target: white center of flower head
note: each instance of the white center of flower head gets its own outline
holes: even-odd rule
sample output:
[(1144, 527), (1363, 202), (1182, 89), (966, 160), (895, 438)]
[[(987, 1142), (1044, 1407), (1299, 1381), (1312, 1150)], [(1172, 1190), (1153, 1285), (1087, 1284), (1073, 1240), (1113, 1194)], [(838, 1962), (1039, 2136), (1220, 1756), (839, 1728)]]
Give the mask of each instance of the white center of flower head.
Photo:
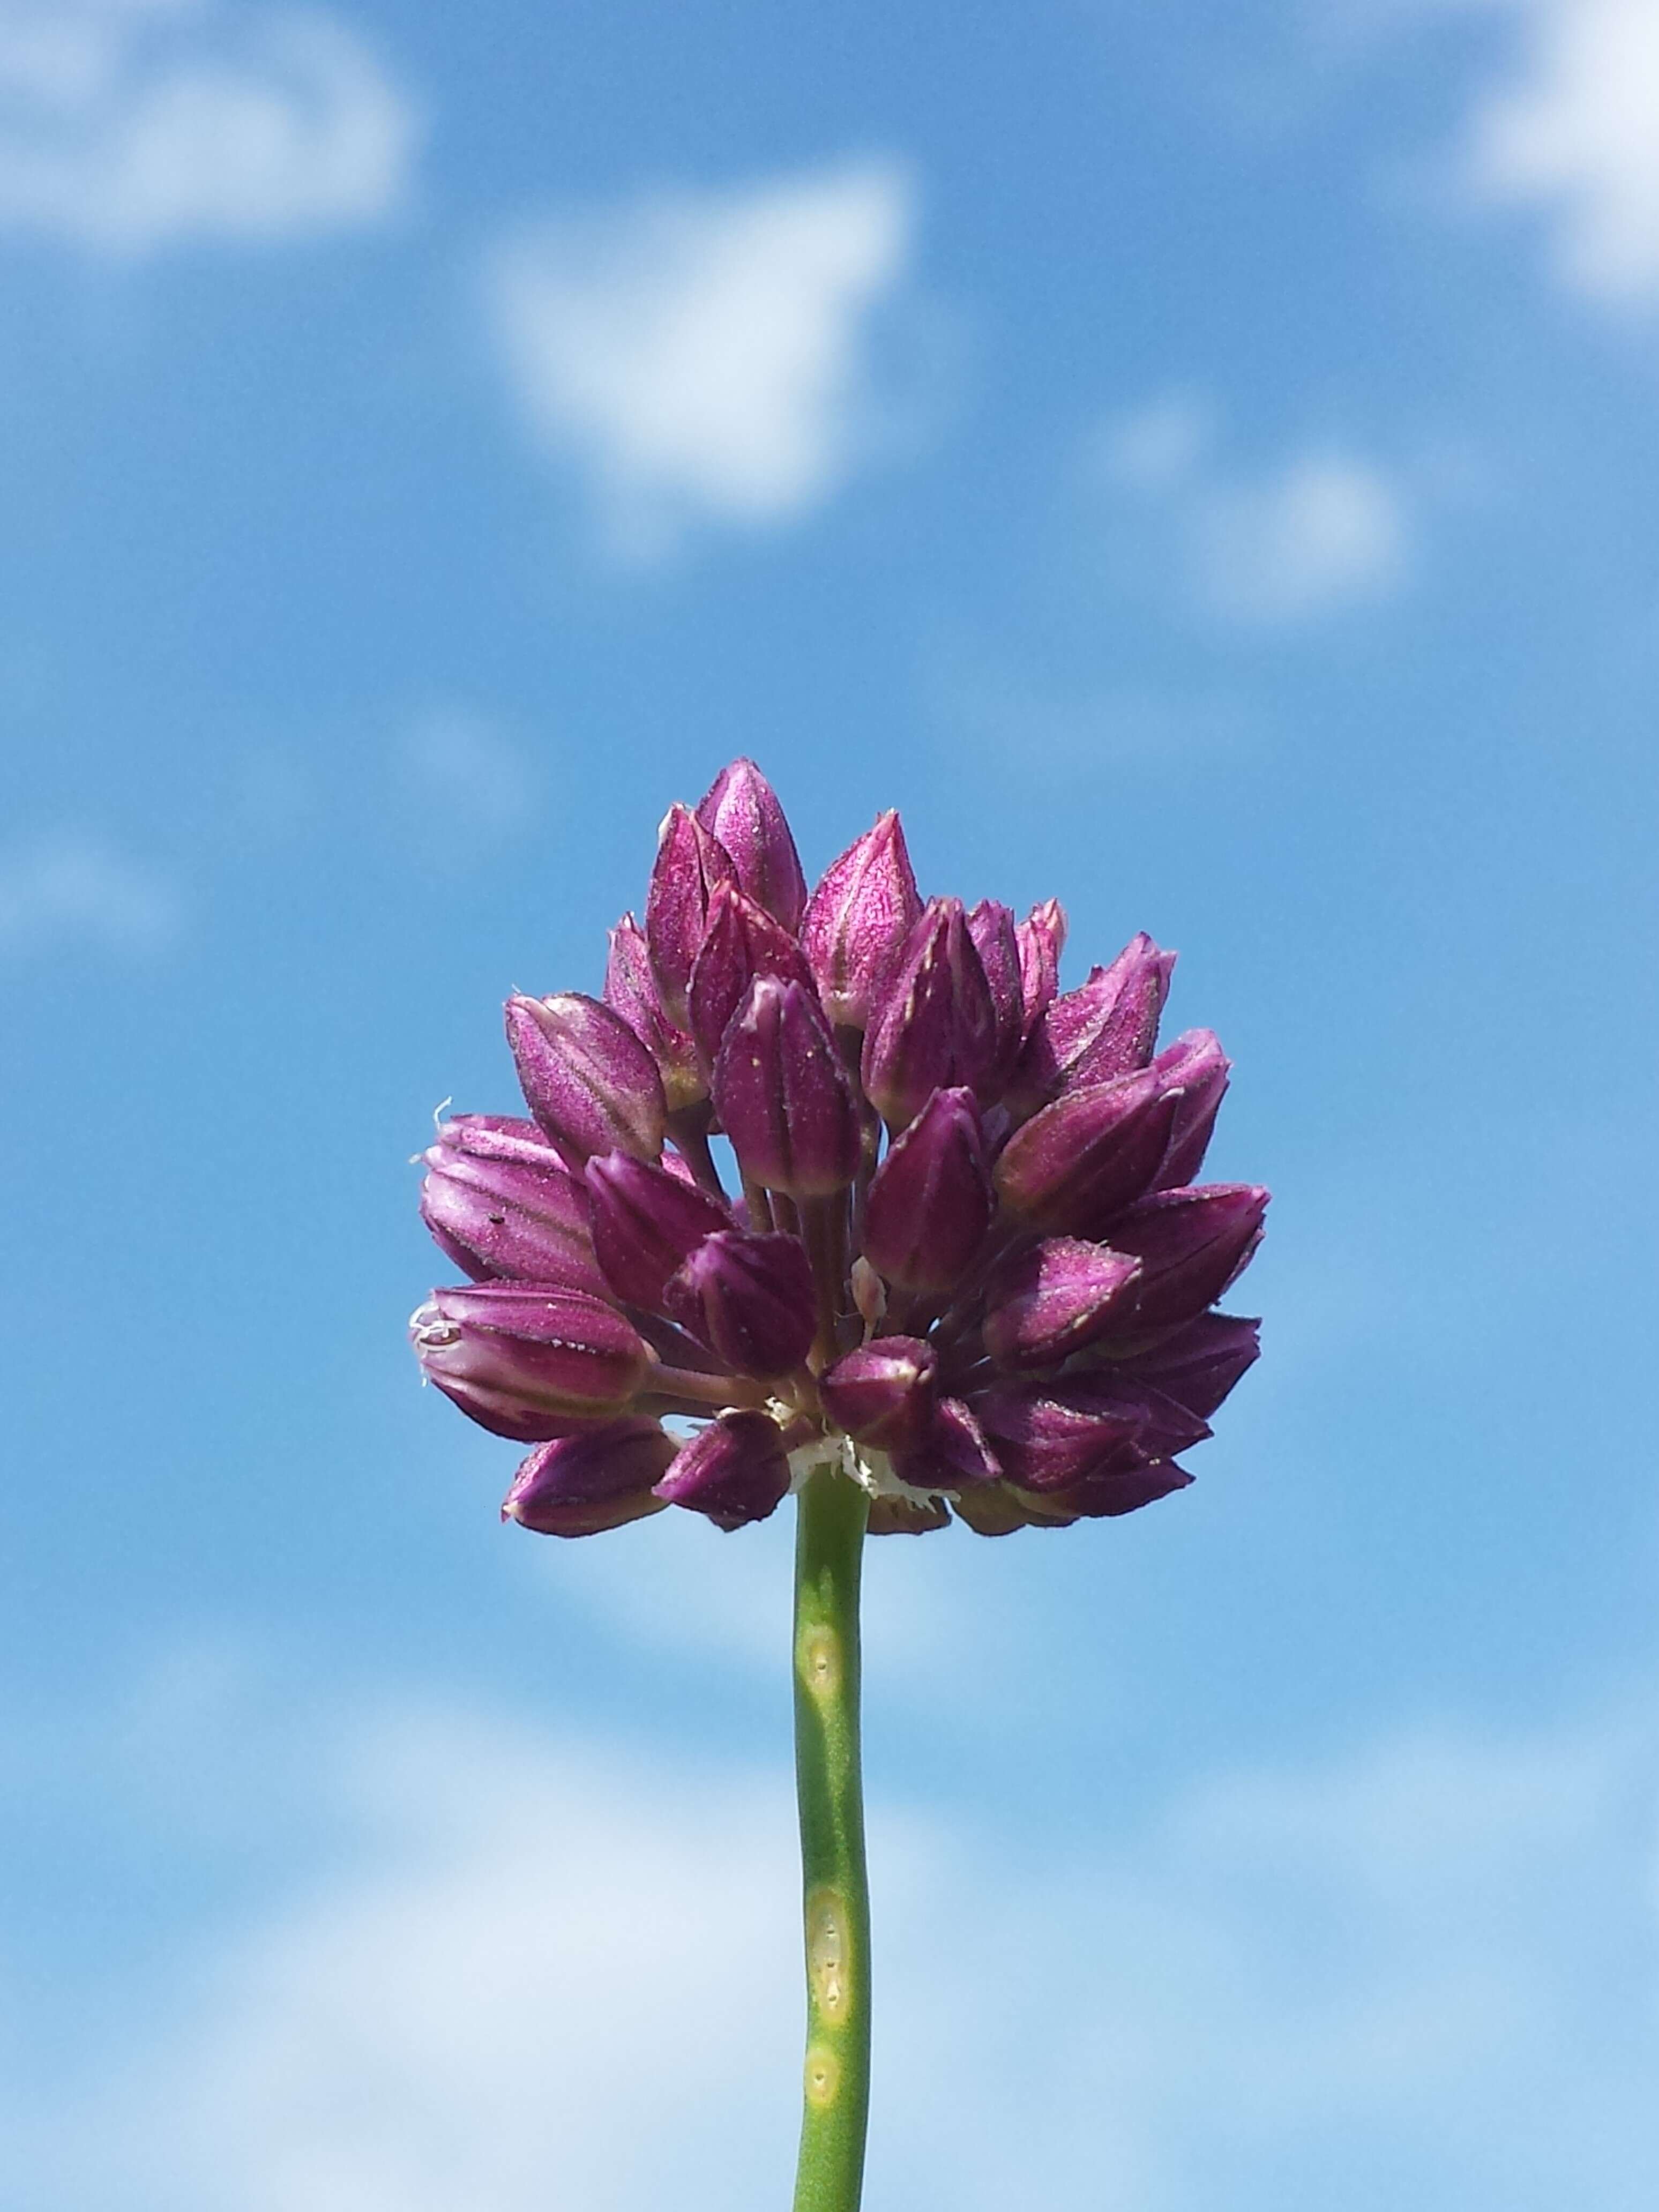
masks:
[(856, 1444), (849, 1436), (834, 1431), (799, 1447), (788, 1455), (792, 1492), (798, 1493), (813, 1472), (828, 1467), (854, 1480), (872, 1498), (896, 1498), (922, 1507), (937, 1497), (954, 1498), (957, 1492), (919, 1487), (904, 1482), (894, 1474), (887, 1453)]

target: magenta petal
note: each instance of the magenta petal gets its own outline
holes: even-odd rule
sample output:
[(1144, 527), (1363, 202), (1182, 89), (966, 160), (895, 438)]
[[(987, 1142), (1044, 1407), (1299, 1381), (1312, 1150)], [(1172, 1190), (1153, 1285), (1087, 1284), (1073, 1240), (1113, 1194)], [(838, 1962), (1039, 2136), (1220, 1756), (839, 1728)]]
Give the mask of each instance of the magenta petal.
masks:
[(653, 1495), (653, 1488), (675, 1457), (677, 1446), (655, 1421), (635, 1417), (607, 1424), (562, 1439), (544, 1443), (521, 1463), (502, 1504), (501, 1516), (538, 1533), (570, 1537), (598, 1533), (662, 1510), (665, 1502)]
[(525, 1095), (532, 1114), (570, 1166), (579, 1169), (591, 1155), (620, 1149), (653, 1160), (661, 1151), (667, 1106), (656, 1060), (623, 1019), (599, 1000), (569, 992), (539, 1000), (517, 995), (506, 1004), (507, 1033)]
[(989, 984), (959, 899), (931, 900), (882, 982), (871, 1006), (862, 1055), (863, 1089), (890, 1130), (896, 1132), (909, 1124), (937, 1088), (968, 1087), (987, 1099), (1000, 1086), (997, 1079), (998, 1018)]
[(605, 1286), (597, 1267), (590, 1234), (587, 1195), (534, 1123), (506, 1117), (463, 1115), (444, 1122), (424, 1157), (428, 1170), (419, 1200), (422, 1217), (440, 1247), (473, 1279), (503, 1278), (543, 1281), (602, 1294)]
[(723, 1205), (683, 1176), (618, 1152), (589, 1160), (585, 1176), (592, 1209), (593, 1248), (610, 1290), (627, 1304), (648, 1309), (659, 1307), (665, 1284), (704, 1237), (732, 1226), (732, 1216)]
[(1142, 1273), (1134, 1300), (1134, 1320), (1140, 1328), (1161, 1327), (1192, 1319), (1219, 1298), (1246, 1266), (1260, 1242), (1269, 1194), (1259, 1186), (1211, 1185), (1154, 1193), (1119, 1215), (1110, 1226), (1113, 1245), (1141, 1259)]
[(654, 1489), (659, 1499), (699, 1511), (728, 1531), (769, 1517), (788, 1491), (791, 1477), (782, 1432), (770, 1416), (760, 1411), (732, 1410), (712, 1422), (681, 1449)]
[(806, 889), (795, 843), (780, 802), (768, 781), (752, 761), (742, 757), (723, 769), (696, 809), (696, 820), (715, 838), (731, 859), (740, 889), (791, 933), (799, 928), (806, 902)]
[(1106, 1334), (1130, 1303), (1131, 1290), (1141, 1270), (1139, 1260), (1098, 1243), (1056, 1237), (1032, 1246), (998, 1269), (988, 1289), (984, 1336), (985, 1346), (998, 1366), (1018, 1370), (1054, 1365)]
[(883, 1449), (896, 1450), (921, 1443), (934, 1416), (936, 1358), (932, 1344), (913, 1337), (882, 1337), (848, 1352), (819, 1378), (819, 1393), (829, 1418), (848, 1434)]
[(833, 1024), (864, 1028), (876, 985), (921, 914), (921, 904), (898, 816), (890, 811), (832, 864), (812, 894), (800, 925), (800, 943), (812, 969), (825, 1012)]
[[(592, 1296), (541, 1285), (500, 1282), (436, 1289), (410, 1324), (417, 1357), (427, 1376), (487, 1427), (532, 1438), (557, 1433), (559, 1428), (532, 1425), (550, 1417), (555, 1420), (611, 1416), (622, 1411), (644, 1382), (649, 1354), (641, 1337), (613, 1307)], [(520, 1419), (518, 1431), (500, 1428), (502, 1419)]]
[(978, 1108), (970, 1090), (957, 1088), (936, 1091), (888, 1151), (866, 1194), (864, 1255), (890, 1283), (915, 1291), (946, 1291), (960, 1282), (982, 1245), (994, 1204)]
[(702, 1066), (712, 1068), (731, 1019), (743, 1004), (757, 975), (766, 975), (799, 983), (810, 994), (817, 995), (811, 973), (796, 940), (760, 905), (732, 885), (721, 884), (711, 895), (707, 930), (692, 971), (689, 994), (690, 1022)]
[(712, 1091), (722, 1127), (730, 1138), (746, 1182), (797, 1198), (828, 1196), (849, 1186), (857, 1172), (861, 1143), (858, 1105), (836, 1043), (812, 994), (800, 983), (758, 976), (727, 1028), (713, 1078)]
[(653, 969), (665, 1018), (683, 1030), (689, 1027), (687, 994), (692, 969), (703, 938), (710, 896), (717, 883), (736, 881), (736, 871), (729, 854), (714, 836), (684, 805), (675, 805), (664, 819), (647, 897), (645, 931)]
[(675, 1320), (707, 1343), (733, 1371), (764, 1379), (782, 1378), (802, 1366), (816, 1334), (817, 1314), (811, 1267), (804, 1246), (794, 1237), (727, 1230), (702, 1238), (664, 1292), (665, 1307)]

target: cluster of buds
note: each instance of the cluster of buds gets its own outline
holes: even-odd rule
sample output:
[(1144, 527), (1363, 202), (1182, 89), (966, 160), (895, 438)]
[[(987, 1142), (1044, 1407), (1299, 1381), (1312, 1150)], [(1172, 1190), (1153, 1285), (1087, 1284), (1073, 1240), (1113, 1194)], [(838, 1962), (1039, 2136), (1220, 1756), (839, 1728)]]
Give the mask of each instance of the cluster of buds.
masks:
[[(999, 902), (921, 898), (896, 815), (884, 814), (809, 893), (782, 808), (755, 765), (735, 761), (694, 811), (676, 805), (664, 822), (641, 926), (630, 913), (612, 931), (604, 996), (512, 997), (506, 1027), (530, 1119), (462, 1114), (441, 1124), (426, 1158), (422, 1217), (467, 1283), (435, 1291), (410, 1324), (425, 1376), (485, 1429), (530, 1445), (502, 1511), (546, 1534), (587, 1534), (678, 1504), (730, 1529), (770, 1515), (803, 1469), (833, 1460), (870, 1492), (872, 1532), (927, 1531), (957, 1517), (985, 1535), (1131, 1511), (1189, 1482), (1176, 1455), (1209, 1435), (1208, 1419), (1257, 1354), (1257, 1323), (1212, 1310), (1258, 1243), (1267, 1194), (1255, 1186), (1197, 1183), (1230, 1066), (1208, 1030), (1157, 1046), (1174, 958), (1142, 935), (1069, 993), (1058, 988), (1065, 914), (1050, 900), (1022, 921)], [(737, 1172), (726, 1188), (712, 1140), (725, 1139)]]

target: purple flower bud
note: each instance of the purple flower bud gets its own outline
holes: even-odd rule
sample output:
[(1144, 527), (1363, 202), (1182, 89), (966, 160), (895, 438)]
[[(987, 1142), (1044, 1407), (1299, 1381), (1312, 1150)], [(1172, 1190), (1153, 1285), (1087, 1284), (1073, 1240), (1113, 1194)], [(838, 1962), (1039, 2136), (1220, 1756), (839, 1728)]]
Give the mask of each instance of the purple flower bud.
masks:
[(682, 1029), (689, 1027), (687, 994), (692, 969), (704, 934), (709, 896), (716, 883), (737, 881), (736, 869), (723, 846), (687, 809), (677, 803), (664, 819), (647, 893), (645, 927), (652, 965), (666, 1018)]
[(644, 1158), (655, 1158), (661, 1151), (666, 1110), (663, 1086), (654, 1059), (624, 1021), (601, 1001), (573, 992), (540, 1000), (515, 995), (506, 1005), (507, 1033), (526, 1098), (532, 1113), (569, 1165), (579, 1170), (589, 1156), (620, 1149)]
[(764, 1379), (785, 1376), (802, 1366), (817, 1332), (817, 1310), (811, 1264), (803, 1244), (793, 1236), (726, 1230), (703, 1238), (663, 1292), (665, 1310), (676, 1322), (708, 1344), (731, 1370)]
[(730, 1020), (744, 1001), (757, 975), (768, 975), (798, 982), (810, 994), (816, 993), (811, 971), (796, 940), (759, 904), (731, 884), (720, 884), (711, 894), (706, 933), (692, 971), (689, 996), (690, 1027), (702, 1066), (712, 1068)]
[(1063, 1508), (1068, 1517), (1086, 1518), (1117, 1517), (1150, 1504), (1190, 1486), (1194, 1478), (1170, 1459), (1157, 1459), (1097, 1470), (1059, 1490), (1044, 1493), (1044, 1502)]
[(696, 820), (715, 838), (732, 860), (739, 887), (789, 933), (798, 930), (806, 902), (806, 889), (794, 841), (782, 809), (769, 783), (752, 761), (740, 757), (723, 769), (696, 809)]
[(811, 896), (800, 927), (800, 941), (816, 978), (824, 1009), (831, 1024), (863, 1029), (878, 981), (922, 913), (921, 904), (897, 814), (889, 811), (830, 866)]
[(533, 1122), (507, 1117), (464, 1115), (444, 1122), (424, 1157), (428, 1170), (422, 1186), (420, 1210), (434, 1238), (449, 1258), (476, 1280), (501, 1278), (538, 1280), (603, 1295), (605, 1286), (599, 1273), (590, 1237), (586, 1195)]
[(1222, 1099), (1228, 1086), (1231, 1064), (1213, 1032), (1205, 1029), (1187, 1032), (1152, 1063), (1166, 1084), (1178, 1085), (1182, 1092), (1166, 1154), (1154, 1186), (1162, 1190), (1190, 1183), (1201, 1167)]
[(995, 1042), (990, 1089), (999, 1091), (1012, 1073), (1024, 1037), (1024, 1008), (1020, 951), (1013, 912), (998, 902), (985, 900), (969, 911), (966, 920), (969, 934), (979, 956), (994, 1008)]
[(1022, 1116), (1065, 1090), (1102, 1082), (1146, 1066), (1151, 1057), (1176, 955), (1162, 951), (1141, 932), (1108, 967), (1096, 967), (1082, 987), (1054, 999), (1032, 1031), (1010, 1087), (1010, 1103)]
[(629, 912), (609, 934), (609, 947), (604, 995), (605, 1002), (626, 1022), (657, 1060), (670, 1115), (699, 1103), (707, 1097), (707, 1085), (690, 1034), (670, 1021), (664, 1012), (644, 933)]
[(659, 1308), (665, 1284), (704, 1237), (732, 1227), (730, 1212), (719, 1201), (680, 1176), (619, 1151), (589, 1160), (584, 1175), (592, 1208), (593, 1250), (611, 1291), (629, 1305), (647, 1309)]
[(866, 1257), (890, 1281), (908, 1290), (947, 1290), (959, 1283), (983, 1242), (994, 1206), (978, 1109), (970, 1090), (954, 1088), (935, 1091), (910, 1125), (894, 1140), (872, 1181), (867, 1195), (864, 1238)]
[(769, 1517), (788, 1491), (791, 1476), (782, 1432), (769, 1413), (743, 1409), (727, 1412), (711, 1423), (681, 1449), (654, 1489), (659, 1499), (700, 1511), (727, 1531)]
[(438, 1289), (410, 1320), (411, 1337), (426, 1376), (481, 1425), (520, 1441), (533, 1442), (562, 1435), (570, 1423), (620, 1413), (644, 1382), (648, 1363), (647, 1346), (620, 1314), (596, 1297), (541, 1285), (495, 1283)]
[(1011, 1211), (1039, 1227), (1085, 1236), (1099, 1235), (1113, 1216), (1150, 1188), (1165, 1156), (1179, 1099), (1151, 1069), (1062, 1095), (1013, 1134), (1000, 1156), (995, 1172), (996, 1190)]
[(1048, 1510), (1054, 1502), (1049, 1498), (1021, 1492), (1004, 1481), (966, 1486), (953, 1500), (954, 1515), (977, 1534), (988, 1537), (1004, 1536), (1028, 1526), (1054, 1528), (1068, 1526), (1075, 1517), (1059, 1510)]
[(1185, 1448), (1211, 1433), (1205, 1421), (1153, 1394), (1096, 1376), (1080, 1376), (1043, 1383), (1012, 1383), (997, 1386), (975, 1395), (971, 1405), (1008, 1480), (1042, 1493), (1059, 1490), (1093, 1474), (1139, 1461), (1143, 1440), (1154, 1442), (1160, 1451)]
[(1142, 1199), (1113, 1220), (1110, 1237), (1115, 1248), (1139, 1257), (1143, 1268), (1133, 1301), (1134, 1322), (1142, 1328), (1190, 1321), (1218, 1299), (1248, 1263), (1260, 1241), (1269, 1194), (1259, 1186), (1211, 1185), (1157, 1192)]
[(1139, 1261), (1100, 1244), (1067, 1238), (1040, 1242), (999, 1268), (988, 1289), (983, 1334), (986, 1348), (998, 1366), (1018, 1371), (1054, 1366), (1106, 1334), (1126, 1306), (1140, 1271)]
[(1002, 1473), (1001, 1464), (973, 1410), (960, 1398), (939, 1399), (925, 1432), (917, 1442), (893, 1450), (893, 1469), (901, 1480), (916, 1488), (955, 1492), (997, 1480)]
[(1206, 1312), (1183, 1328), (1116, 1364), (1115, 1372), (1151, 1384), (1195, 1415), (1206, 1418), (1215, 1412), (1259, 1355), (1260, 1322)]
[(884, 1450), (898, 1450), (920, 1445), (930, 1428), (935, 1412), (936, 1356), (931, 1343), (914, 1338), (894, 1336), (878, 1339), (846, 1354), (820, 1377), (818, 1388), (824, 1409), (833, 1424), (848, 1434)]
[(1052, 898), (1033, 908), (1026, 921), (1016, 926), (1016, 936), (1019, 956), (1022, 999), (1022, 1041), (1029, 1038), (1034, 1028), (1057, 996), (1060, 958), (1067, 933), (1066, 916), (1058, 900)]
[(866, 1095), (894, 1133), (910, 1123), (935, 1089), (963, 1085), (981, 1092), (993, 1085), (998, 1042), (996, 1011), (982, 964), (972, 941), (961, 902), (953, 898), (931, 901), (886, 975), (871, 1006), (862, 1057), (862, 1080)]
[(501, 1516), (538, 1533), (570, 1537), (599, 1533), (663, 1510), (664, 1503), (652, 1491), (676, 1455), (677, 1445), (655, 1421), (638, 1417), (617, 1420), (543, 1444), (522, 1462), (503, 1502)]
[(825, 1019), (811, 994), (799, 983), (759, 975), (726, 1029), (711, 1086), (716, 1109), (748, 1182), (799, 1199), (830, 1195), (852, 1184), (861, 1153), (859, 1109), (849, 1079)]

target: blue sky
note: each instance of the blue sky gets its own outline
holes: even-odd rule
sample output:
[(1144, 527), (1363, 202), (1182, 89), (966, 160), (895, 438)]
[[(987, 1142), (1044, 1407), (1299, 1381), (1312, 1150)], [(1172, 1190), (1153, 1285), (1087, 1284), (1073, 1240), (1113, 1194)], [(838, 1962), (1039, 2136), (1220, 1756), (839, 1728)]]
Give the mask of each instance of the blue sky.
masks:
[(878, 1545), (869, 1565), (869, 1748), (882, 1984), (870, 2209), (1636, 2212), (1659, 2188), (1655, 1488), (1643, 1382), (1652, 1340), (1655, 720), (1659, 677), (1659, 9), (1651, 0), (1337, 0), (1337, 5), (708, 5), (0, 0), (0, 989), (13, 1109), (11, 1323), (4, 1365), (3, 2112), (17, 2212), (641, 2212), (781, 2202), (793, 2140), (798, 2029), (786, 1665), (787, 1518), (730, 1540), (680, 1514), (568, 1547), (495, 1525), (514, 1454), (417, 1389), (403, 1320), (434, 1277), (408, 1164), (437, 1105), (509, 1107), (501, 996), (598, 982), (605, 926), (641, 898), (659, 816), (742, 750), (773, 775), (813, 870), (896, 803), (927, 889), (1067, 903), (1073, 980), (1142, 927), (1182, 950), (1172, 1018), (1217, 1027), (1238, 1064), (1213, 1165), (1277, 1194), (1249, 1292), (1267, 1347), (1176, 1500), (1062, 1536)]

